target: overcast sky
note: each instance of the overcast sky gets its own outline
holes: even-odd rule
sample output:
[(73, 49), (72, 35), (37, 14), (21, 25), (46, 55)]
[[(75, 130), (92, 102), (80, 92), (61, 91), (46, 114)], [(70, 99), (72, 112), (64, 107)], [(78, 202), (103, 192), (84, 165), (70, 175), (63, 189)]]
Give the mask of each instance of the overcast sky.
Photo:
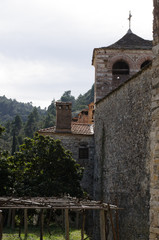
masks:
[(128, 21), (129, 9), (132, 13), (132, 31), (136, 34), (145, 39), (152, 40), (152, 0), (85, 0), (4, 0), (0, 0), (0, 96), (4, 96), (23, 102), (32, 102), (34, 106), (48, 107), (53, 99), (58, 100), (65, 90), (70, 90), (76, 98), (80, 93), (83, 94), (90, 89), (94, 81), (94, 68), (91, 64), (92, 54), (94, 48), (107, 46), (115, 42), (125, 35), (128, 29)]

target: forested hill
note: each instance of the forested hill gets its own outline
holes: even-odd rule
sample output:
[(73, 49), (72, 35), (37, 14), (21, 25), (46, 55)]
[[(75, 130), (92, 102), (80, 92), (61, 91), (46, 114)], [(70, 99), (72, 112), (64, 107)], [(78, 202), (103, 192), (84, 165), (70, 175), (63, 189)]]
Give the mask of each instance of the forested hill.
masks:
[[(29, 115), (33, 110), (35, 106), (32, 106), (32, 103), (25, 103), (19, 102), (15, 100), (9, 99), (8, 98), (4, 96), (0, 96), (0, 123), (2, 124), (8, 121), (12, 121), (19, 114), (23, 122), (26, 122)], [(76, 100), (75, 97), (71, 95), (71, 91), (69, 90), (64, 92), (64, 93), (59, 100), (62, 101), (67, 102), (71, 101), (72, 103), (72, 110), (74, 113), (74, 115), (81, 110), (85, 108), (87, 108), (88, 104), (94, 101), (94, 86), (91, 86), (93, 87), (84, 94), (80, 94), (78, 98)], [(54, 115), (55, 115), (55, 110), (53, 106), (55, 103), (54, 99), (53, 102), (49, 105), (48, 110), (41, 109), (40, 107), (36, 108), (40, 116), (44, 116), (50, 113)]]
[[(5, 126), (5, 131), (0, 139), (0, 146), (7, 150), (12, 154), (18, 149), (20, 144), (22, 144), (24, 137), (28, 137), (32, 138), (34, 134), (38, 129), (50, 127), (55, 125), (56, 115), (56, 111), (55, 100), (52, 100), (51, 104), (49, 105), (47, 110), (44, 110), (39, 107), (33, 107), (31, 103), (22, 103), (15, 100), (9, 99), (4, 96), (0, 96), (0, 125)], [(72, 109), (73, 117), (77, 115), (82, 109), (87, 108), (89, 103), (93, 102), (94, 98), (94, 85), (90, 90), (83, 95), (79, 95), (77, 99), (72, 95), (70, 90), (64, 92), (59, 101), (68, 102), (72, 102)]]
[[(8, 98), (4, 96), (0, 96), (0, 122), (2, 123), (4, 122), (13, 120), (13, 119), (16, 115), (20, 115), (22, 120), (25, 122), (27, 119), (28, 115), (32, 112), (34, 107), (33, 107), (31, 103), (25, 103), (19, 102), (15, 100), (9, 99)], [(46, 110), (42, 110), (39, 106), (39, 108), (37, 108), (40, 115), (44, 115), (46, 112)]]

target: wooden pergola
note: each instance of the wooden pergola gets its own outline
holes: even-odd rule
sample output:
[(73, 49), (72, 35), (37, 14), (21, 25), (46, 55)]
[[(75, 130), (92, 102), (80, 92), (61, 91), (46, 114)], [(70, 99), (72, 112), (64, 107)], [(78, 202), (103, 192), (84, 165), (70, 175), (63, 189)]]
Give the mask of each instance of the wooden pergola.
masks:
[[(72, 198), (67, 196), (68, 197), (59, 198), (53, 197), (49, 197), (43, 198), (45, 197), (27, 198), (22, 198), (4, 197), (0, 197), (0, 208), (1, 210), (6, 209), (24, 209), (24, 213), (27, 217), (27, 209), (63, 209), (65, 212), (65, 240), (69, 240), (69, 210), (76, 211), (97, 210), (101, 211), (100, 212), (100, 232), (101, 240), (106, 240), (106, 214), (104, 213), (108, 212), (112, 228), (113, 236), (114, 240), (118, 240), (119, 238), (118, 215), (118, 210), (119, 208), (115, 205), (108, 204), (100, 201), (85, 200), (81, 200), (76, 198)], [(3, 226), (2, 219), (2, 211), (0, 211), (0, 240), (2, 239), (2, 228), (3, 230), (2, 224)], [(41, 214), (41, 223), (40, 240), (43, 240), (43, 214)], [(114, 226), (112, 214), (112, 210), (115, 210), (116, 214), (116, 231)], [(83, 219), (82, 227), (81, 232), (81, 240), (84, 240), (84, 230), (85, 220)], [(27, 228), (27, 221), (24, 221), (24, 232)]]

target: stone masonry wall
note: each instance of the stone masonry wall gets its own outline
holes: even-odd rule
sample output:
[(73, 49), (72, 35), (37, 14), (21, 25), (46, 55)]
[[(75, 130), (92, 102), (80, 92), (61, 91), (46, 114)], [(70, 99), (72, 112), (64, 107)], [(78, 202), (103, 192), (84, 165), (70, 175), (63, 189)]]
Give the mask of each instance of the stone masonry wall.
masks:
[(150, 170), (151, 176), (150, 181), (151, 179), (150, 190), (151, 195), (150, 208), (150, 240), (159, 239), (159, 56), (154, 60), (153, 64), (152, 85), (152, 102), (151, 106), (152, 118), (152, 124), (150, 137), (151, 143), (151, 161)]
[(153, 31), (154, 45), (155, 45), (159, 44), (159, 0), (153, 0), (154, 6), (154, 18)]
[[(151, 112), (151, 89), (152, 69), (151, 65), (150, 67), (144, 70), (115, 90), (102, 100), (97, 103), (95, 115), (95, 144), (96, 156), (95, 160), (94, 195), (96, 199), (111, 203), (115, 203), (116, 198), (120, 207), (124, 209), (119, 211), (120, 239), (136, 240), (140, 239), (145, 240), (149, 239), (149, 214), (150, 192), (150, 142)], [(111, 227), (108, 239), (111, 239)], [(99, 239), (97, 236), (95, 239)]]

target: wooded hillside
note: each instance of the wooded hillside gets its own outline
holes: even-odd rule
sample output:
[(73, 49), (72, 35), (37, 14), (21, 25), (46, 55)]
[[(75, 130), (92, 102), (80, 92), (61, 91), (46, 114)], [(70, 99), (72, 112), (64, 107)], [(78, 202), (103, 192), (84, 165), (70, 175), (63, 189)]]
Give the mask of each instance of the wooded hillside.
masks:
[[(50, 127), (55, 125), (56, 115), (56, 111), (55, 100), (53, 99), (51, 103), (48, 107), (48, 109), (41, 109), (40, 107), (36, 107), (32, 106), (32, 103), (22, 103), (15, 100), (9, 99), (4, 96), (0, 96), (0, 125), (6, 128), (0, 141), (0, 144), (3, 149), (8, 150), (12, 154), (18, 149), (20, 144), (22, 144), (24, 137), (28, 137), (32, 138), (34, 134), (38, 129)], [(76, 100), (72, 95), (70, 90), (64, 92), (59, 101), (68, 102), (72, 102), (72, 112), (74, 117), (83, 109), (87, 108), (89, 103), (94, 102), (94, 85), (92, 88), (84, 94), (80, 94)]]

